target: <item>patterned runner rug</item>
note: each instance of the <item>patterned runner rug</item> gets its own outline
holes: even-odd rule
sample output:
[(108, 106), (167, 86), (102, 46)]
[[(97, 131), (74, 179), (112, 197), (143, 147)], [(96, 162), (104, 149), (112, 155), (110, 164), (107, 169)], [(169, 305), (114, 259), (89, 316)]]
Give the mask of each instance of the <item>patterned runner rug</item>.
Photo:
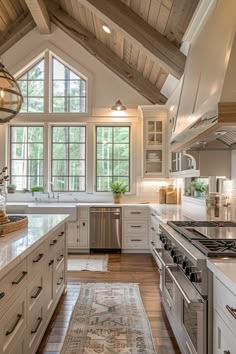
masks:
[(148, 320), (144, 309), (139, 291), (138, 285), (133, 283), (89, 283), (85, 284), (81, 284), (80, 294), (72, 314), (67, 334), (62, 349), (61, 354), (96, 354), (100, 353), (105, 354), (156, 354)]
[(108, 261), (108, 255), (74, 255), (72, 256), (68, 256), (67, 270), (70, 271), (107, 271)]

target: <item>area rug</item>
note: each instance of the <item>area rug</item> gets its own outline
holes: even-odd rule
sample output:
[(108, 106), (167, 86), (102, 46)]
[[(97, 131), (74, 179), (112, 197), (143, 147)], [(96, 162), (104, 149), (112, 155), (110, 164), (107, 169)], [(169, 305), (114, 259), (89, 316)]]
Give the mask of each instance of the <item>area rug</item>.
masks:
[(149, 323), (142, 302), (138, 285), (133, 283), (89, 283), (85, 284), (81, 284), (81, 288), (77, 302), (73, 311), (66, 337), (62, 349), (61, 354), (95, 354), (99, 353), (106, 354), (156, 354)]
[(75, 255), (71, 256), (68, 256), (67, 270), (70, 271), (107, 271), (108, 261), (108, 255), (79, 255), (73, 256)]

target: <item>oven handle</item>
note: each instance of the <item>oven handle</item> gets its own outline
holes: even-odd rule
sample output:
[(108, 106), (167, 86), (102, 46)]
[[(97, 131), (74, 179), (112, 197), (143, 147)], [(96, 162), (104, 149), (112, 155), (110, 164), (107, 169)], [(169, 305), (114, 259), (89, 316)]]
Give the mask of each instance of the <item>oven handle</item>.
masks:
[(166, 268), (171, 278), (174, 282), (184, 299), (187, 303), (189, 305), (193, 304), (196, 305), (196, 303), (199, 307), (199, 310), (202, 310), (203, 308), (203, 301), (201, 300), (196, 300), (190, 299), (177, 280), (174, 275), (172, 271), (171, 270), (171, 266), (168, 266), (167, 264)]
[(157, 248), (153, 247), (153, 250), (156, 256), (164, 268), (166, 266), (165, 262), (163, 260), (160, 256), (158, 252), (160, 251), (164, 251), (163, 250), (162, 248)]

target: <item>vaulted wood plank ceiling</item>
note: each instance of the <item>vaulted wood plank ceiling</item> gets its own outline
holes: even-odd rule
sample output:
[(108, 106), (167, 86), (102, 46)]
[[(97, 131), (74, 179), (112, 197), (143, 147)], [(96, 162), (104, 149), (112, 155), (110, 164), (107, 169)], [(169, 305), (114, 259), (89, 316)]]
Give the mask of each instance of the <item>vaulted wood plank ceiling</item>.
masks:
[[(183, 36), (200, 0), (72, 0), (0, 0), (0, 55), (34, 27), (36, 23), (40, 33), (46, 33), (50, 31), (50, 20), (67, 33), (87, 50), (145, 97), (152, 103), (163, 103), (167, 100), (160, 92), (169, 73), (178, 78), (182, 75), (185, 63), (185, 57), (179, 50)], [(104, 24), (109, 26), (111, 34), (105, 33), (102, 28)]]

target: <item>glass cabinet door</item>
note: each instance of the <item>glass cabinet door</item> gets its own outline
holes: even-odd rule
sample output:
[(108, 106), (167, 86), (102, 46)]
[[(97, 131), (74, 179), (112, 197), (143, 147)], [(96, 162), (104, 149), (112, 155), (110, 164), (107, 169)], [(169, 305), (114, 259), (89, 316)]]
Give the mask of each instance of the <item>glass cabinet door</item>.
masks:
[(162, 173), (162, 150), (146, 150), (145, 155), (145, 173), (155, 174), (156, 173)]
[(163, 128), (162, 121), (154, 120), (151, 120), (147, 121), (147, 145), (162, 145), (163, 141)]

